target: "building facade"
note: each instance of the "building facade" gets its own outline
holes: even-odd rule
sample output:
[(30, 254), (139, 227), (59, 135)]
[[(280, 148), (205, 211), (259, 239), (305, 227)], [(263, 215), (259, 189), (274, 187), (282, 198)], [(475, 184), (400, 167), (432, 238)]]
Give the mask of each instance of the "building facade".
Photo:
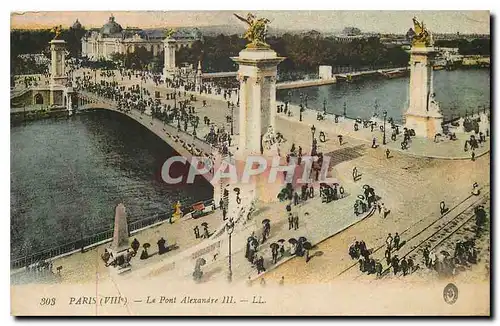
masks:
[[(135, 52), (139, 47), (143, 47), (148, 51), (152, 52), (154, 56), (159, 56), (163, 54), (164, 48), (165, 30), (159, 29), (122, 28), (120, 24), (115, 21), (115, 17), (111, 16), (106, 24), (99, 29), (92, 29), (83, 37), (81, 42), (82, 48), (82, 56), (95, 61), (102, 59), (105, 60), (111, 60), (112, 54), (117, 53), (125, 54)], [(201, 32), (195, 28), (193, 29), (176, 31), (170, 38), (181, 40), (188, 39), (193, 41), (202, 39)]]

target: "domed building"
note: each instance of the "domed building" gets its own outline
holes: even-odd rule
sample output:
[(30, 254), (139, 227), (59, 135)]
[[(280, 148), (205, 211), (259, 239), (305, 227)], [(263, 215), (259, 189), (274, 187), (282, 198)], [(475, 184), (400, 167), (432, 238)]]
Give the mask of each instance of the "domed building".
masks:
[(76, 19), (76, 20), (72, 26), (72, 29), (76, 29), (77, 30), (82, 29), (82, 26), (78, 19)]
[[(147, 50), (152, 52), (154, 56), (158, 56), (162, 55), (164, 46), (163, 41), (165, 37), (165, 30), (161, 29), (147, 29), (143, 30), (138, 28), (123, 28), (116, 20), (112, 14), (106, 23), (100, 28), (95, 28), (88, 31), (81, 41), (82, 49), (82, 56), (96, 61), (100, 59), (111, 60), (112, 53), (133, 53), (138, 47), (143, 47)], [(175, 32), (171, 37), (175, 39), (188, 42), (201, 39), (201, 35), (200, 30), (196, 29), (186, 29)], [(77, 20), (75, 23), (81, 24)]]
[(123, 31), (123, 29), (120, 24), (116, 23), (115, 21), (115, 17), (111, 16), (106, 24), (104, 24), (102, 28), (100, 30), (100, 34), (106, 37), (107, 35), (107, 37), (119, 34)]

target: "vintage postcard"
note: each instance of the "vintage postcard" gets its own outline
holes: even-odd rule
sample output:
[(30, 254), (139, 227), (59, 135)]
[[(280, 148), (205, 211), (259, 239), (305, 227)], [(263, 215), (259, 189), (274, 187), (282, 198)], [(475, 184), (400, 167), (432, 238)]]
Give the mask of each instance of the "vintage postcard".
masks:
[(15, 316), (291, 316), (490, 316), (491, 155), (490, 15), (488, 11), (94, 11), (58, 12), (11, 12), (10, 139), (11, 232), (10, 261), (11, 314)]

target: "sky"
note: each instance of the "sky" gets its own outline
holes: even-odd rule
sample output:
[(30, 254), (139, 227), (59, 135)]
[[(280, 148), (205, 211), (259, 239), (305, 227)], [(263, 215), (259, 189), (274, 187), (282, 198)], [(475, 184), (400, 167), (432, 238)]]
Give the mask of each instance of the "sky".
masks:
[[(416, 16), (419, 20), (423, 20), (428, 29), (435, 33), (468, 33), (489, 34), (490, 26), (490, 13), (486, 11), (252, 11), (259, 17), (271, 19), (271, 27), (282, 30), (298, 30), (339, 31), (348, 26), (357, 27), (366, 32), (393, 33), (405, 33), (412, 25), (412, 17)], [(233, 25), (244, 24), (236, 19), (233, 15), (233, 11), (69, 11), (61, 12), (51, 11), (41, 11), (37, 12), (11, 12), (11, 28), (49, 28), (59, 24), (65, 27), (70, 27), (77, 18), (86, 28), (93, 27), (101, 27), (108, 19), (112, 13), (115, 17), (116, 21), (124, 27), (155, 28), (193, 26)], [(246, 16), (247, 12), (243, 11), (235, 11), (242, 16)]]

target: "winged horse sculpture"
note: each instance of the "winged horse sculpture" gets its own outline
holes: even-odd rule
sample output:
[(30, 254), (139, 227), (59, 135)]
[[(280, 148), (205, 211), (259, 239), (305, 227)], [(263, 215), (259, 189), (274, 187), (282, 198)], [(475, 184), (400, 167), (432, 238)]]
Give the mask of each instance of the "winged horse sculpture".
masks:
[(413, 38), (412, 42), (414, 46), (427, 46), (431, 45), (432, 41), (432, 40), (431, 36), (429, 32), (425, 27), (424, 23), (418, 21), (415, 16), (413, 19), (415, 36), (414, 34)]
[(258, 18), (254, 15), (249, 12), (246, 19), (236, 14), (233, 15), (240, 20), (248, 25), (248, 28), (244, 35), (244, 38), (251, 42), (247, 46), (247, 48), (258, 48), (260, 47), (269, 48), (269, 45), (265, 41), (267, 33), (267, 26), (270, 22), (270, 20), (263, 18)]

